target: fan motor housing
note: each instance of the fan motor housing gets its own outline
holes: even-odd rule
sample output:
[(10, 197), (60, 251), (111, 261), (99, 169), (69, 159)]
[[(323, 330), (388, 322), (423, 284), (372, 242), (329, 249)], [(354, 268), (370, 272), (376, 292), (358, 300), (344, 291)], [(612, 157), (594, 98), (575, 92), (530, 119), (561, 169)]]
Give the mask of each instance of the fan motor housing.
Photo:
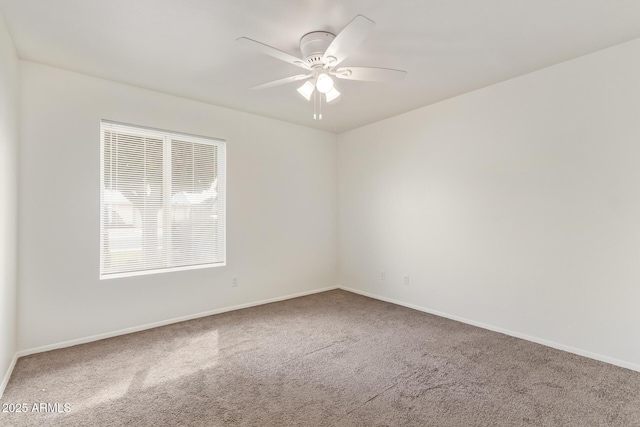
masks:
[(331, 43), (335, 38), (335, 35), (331, 33), (322, 31), (316, 31), (304, 35), (300, 40), (300, 49), (303, 56), (303, 60), (310, 66), (320, 65), (324, 65), (322, 60), (324, 53)]

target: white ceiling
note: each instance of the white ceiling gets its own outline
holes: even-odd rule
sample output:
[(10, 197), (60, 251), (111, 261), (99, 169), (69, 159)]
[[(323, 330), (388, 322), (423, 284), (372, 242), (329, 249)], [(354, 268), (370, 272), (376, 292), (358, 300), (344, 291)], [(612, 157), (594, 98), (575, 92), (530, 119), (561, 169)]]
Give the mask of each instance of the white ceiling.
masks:
[[(14, 39), (19, 56), (24, 59), (325, 130), (341, 132), (442, 100), (582, 55), (640, 37), (640, 0), (238, 0), (0, 0), (0, 10)], [(300, 57), (298, 43), (301, 36), (311, 31), (322, 30), (337, 33), (359, 13), (377, 22), (372, 33), (356, 52), (341, 64), (403, 69), (408, 72), (406, 79), (398, 83), (336, 82), (342, 94), (340, 103), (323, 108), (323, 121), (313, 121), (313, 106), (297, 93), (295, 83), (261, 91), (248, 90), (257, 84), (299, 73), (300, 69), (240, 45), (234, 39), (245, 35)]]

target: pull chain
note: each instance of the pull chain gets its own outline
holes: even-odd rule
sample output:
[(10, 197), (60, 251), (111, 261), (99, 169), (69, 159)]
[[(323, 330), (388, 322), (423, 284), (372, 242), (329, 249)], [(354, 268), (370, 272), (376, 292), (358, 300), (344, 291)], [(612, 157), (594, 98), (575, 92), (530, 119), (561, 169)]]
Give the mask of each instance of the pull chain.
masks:
[(322, 94), (318, 94), (316, 90), (314, 90), (313, 95), (314, 112), (313, 116), (314, 120), (322, 120)]
[(317, 118), (317, 109), (316, 92), (314, 89), (313, 96), (314, 112), (313, 117), (315, 121)]

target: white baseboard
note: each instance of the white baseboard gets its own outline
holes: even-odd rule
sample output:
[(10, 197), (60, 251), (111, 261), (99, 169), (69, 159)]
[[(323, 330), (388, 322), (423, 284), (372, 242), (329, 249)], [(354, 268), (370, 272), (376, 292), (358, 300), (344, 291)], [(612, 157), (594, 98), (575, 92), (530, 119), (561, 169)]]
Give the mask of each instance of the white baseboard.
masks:
[(640, 372), (640, 365), (622, 360), (599, 354), (547, 340), (509, 330), (480, 322), (441, 312), (390, 298), (343, 286), (339, 286), (340, 289), (383, 301), (406, 307), (427, 313), (457, 321), (474, 326), (522, 339), (553, 348), (582, 356), (621, 367)]
[(383, 301), (406, 307), (427, 313), (457, 321), (467, 324), (529, 341), (621, 367), (640, 372), (640, 365), (547, 340), (531, 336), (495, 326), (430, 309), (413, 304), (344, 286), (334, 286), (257, 301), (208, 311), (119, 330), (66, 341), (19, 351), (15, 355), (9, 368), (0, 384), (0, 398), (1, 398), (18, 358), (29, 355), (77, 345), (163, 326), (175, 323), (227, 312), (314, 294), (336, 289), (340, 289)]
[[(198, 313), (132, 327), (114, 331), (66, 341), (19, 351), (14, 359), (14, 365), (16, 358), (53, 350), (91, 342), (154, 328), (171, 324), (222, 313), (266, 304), (295, 298), (328, 291), (338, 289), (337, 285), (330, 287), (318, 289), (252, 302), (229, 307), (226, 307)], [(7, 375), (6, 381), (9, 380)]]
[(1, 383), (0, 384), (0, 398), (2, 398), (3, 394), (11, 376), (14, 368), (16, 364), (18, 357), (19, 357), (17, 353), (16, 353), (13, 358), (5, 375)]

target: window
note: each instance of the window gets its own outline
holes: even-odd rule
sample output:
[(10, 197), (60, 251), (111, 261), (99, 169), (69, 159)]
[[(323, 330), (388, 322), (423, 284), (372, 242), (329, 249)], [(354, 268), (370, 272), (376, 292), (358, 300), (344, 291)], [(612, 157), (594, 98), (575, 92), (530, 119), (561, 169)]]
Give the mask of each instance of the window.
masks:
[(100, 279), (183, 269), (225, 265), (225, 141), (101, 121), (101, 196)]

